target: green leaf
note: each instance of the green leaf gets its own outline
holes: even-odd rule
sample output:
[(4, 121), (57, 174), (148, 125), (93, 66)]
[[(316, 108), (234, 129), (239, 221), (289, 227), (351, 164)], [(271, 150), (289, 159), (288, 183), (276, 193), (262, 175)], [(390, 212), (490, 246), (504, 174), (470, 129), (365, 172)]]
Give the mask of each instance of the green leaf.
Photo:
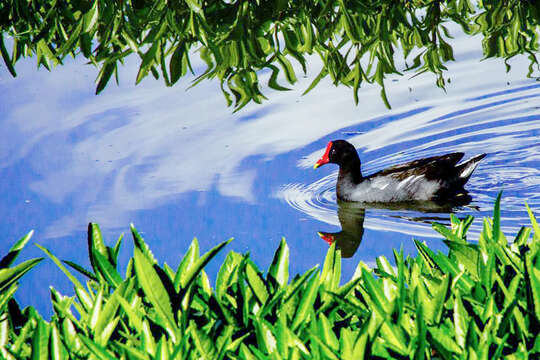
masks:
[(92, 280), (97, 281), (98, 281), (98, 278), (92, 273), (88, 270), (77, 264), (71, 261), (67, 260), (62, 260), (62, 262), (69, 266), (80, 273)]
[(138, 281), (145, 294), (147, 299), (152, 305), (162, 322), (160, 325), (166, 329), (173, 340), (176, 338), (177, 329), (172, 311), (171, 300), (161, 280), (154, 269), (153, 265), (138, 247), (134, 247), (134, 266), (137, 278)]
[(100, 274), (108, 283), (111, 287), (116, 288), (121, 284), (123, 280), (119, 274), (113, 266), (105, 256), (98, 252), (94, 248), (93, 253), (94, 261), (96, 269), (96, 272)]
[(324, 314), (320, 313), (318, 317), (319, 323), (319, 332), (324, 343), (330, 348), (331, 348), (333, 353), (337, 353), (339, 350), (339, 341), (337, 337), (332, 328), (332, 324), (328, 318)]
[(390, 303), (385, 295), (383, 290), (381, 287), (381, 283), (374, 279), (372, 275), (367, 270), (363, 268), (362, 271), (362, 275), (363, 283), (366, 288), (366, 292), (376, 309), (380, 311), (384, 315), (389, 315), (392, 311), (392, 303)]
[(531, 229), (527, 227), (523, 226), (522, 226), (518, 232), (514, 241), (514, 243), (518, 245), (518, 246), (522, 246), (526, 244), (530, 237)]
[(280, 85), (277, 81), (277, 78), (279, 74), (279, 69), (275, 66), (271, 64), (267, 65), (267, 67), (271, 69), (272, 73), (269, 78), (268, 82), (268, 86), (273, 89), (275, 90), (282, 91), (287, 91), (291, 90), (290, 88), (284, 87)]
[(201, 6), (197, 0), (185, 0), (185, 1), (190, 9), (192, 11), (199, 15), (202, 15), (202, 10)]
[(133, 288), (128, 281), (122, 283), (106, 301), (101, 311), (94, 327), (96, 336), (99, 338), (102, 344), (106, 344), (109, 338), (112, 334), (112, 331), (116, 325), (116, 322), (119, 321), (119, 317), (115, 317), (117, 311), (120, 306), (120, 299)]
[(414, 242), (417, 249), (422, 258), (428, 266), (432, 269), (436, 269), (437, 265), (435, 261), (435, 254), (424, 244), (415, 239)]
[(444, 226), (444, 225), (435, 222), (433, 223), (432, 224), (432, 228), (439, 233), (444, 236), (447, 240), (452, 241), (458, 243), (466, 243), (466, 241), (460, 237), (451, 230)]
[(285, 74), (287, 80), (290, 84), (294, 84), (297, 80), (294, 70), (291, 64), (287, 58), (282, 54), (278, 53), (276, 57), (282, 68)]
[(257, 317), (253, 320), (254, 322), (254, 327), (255, 333), (257, 340), (257, 344), (260, 350), (264, 350), (265, 354), (270, 354), (274, 353), (277, 349), (277, 343), (276, 339), (272, 333), (269, 326), (265, 320)]
[(536, 317), (536, 321), (538, 324), (540, 317), (540, 262), (538, 259), (536, 266), (533, 264), (533, 260), (531, 255), (527, 256), (525, 260), (526, 268), (526, 286), (529, 291), (530, 295), (530, 302), (532, 302), (529, 307), (534, 313)]
[(503, 237), (501, 233), (500, 224), (500, 202), (502, 194), (502, 191), (500, 191), (497, 196), (494, 207), (493, 216), (493, 226), (492, 228), (493, 240), (504, 245), (507, 242), (503, 241)]
[(142, 327), (142, 319), (141, 314), (138, 313), (123, 297), (119, 296), (117, 300), (123, 311), (127, 314), (130, 324), (131, 327), (137, 329), (141, 329)]
[[(0, 314), (3, 310), (4, 312), (5, 307), (12, 298), (18, 288), (18, 284), (14, 282), (11, 286), (5, 289), (0, 292)], [(1, 319), (0, 322), (2, 321)]]
[(295, 332), (309, 315), (319, 290), (320, 282), (319, 276), (315, 275), (308, 281), (300, 299), (291, 327)]
[(525, 205), (530, 218), (531, 224), (533, 228), (534, 232), (534, 237), (535, 239), (540, 240), (540, 227), (537, 222), (535, 217), (532, 211), (528, 205), (527, 202)]
[(215, 289), (216, 296), (220, 299), (225, 295), (227, 288), (233, 284), (237, 283), (238, 276), (237, 273), (240, 264), (243, 258), (242, 255), (232, 251), (228, 253), (228, 254), (220, 268), (220, 269), (217, 275)]
[(8, 69), (8, 70), (13, 77), (17, 76), (14, 66), (14, 61), (12, 62), (10, 58), (4, 42), (3, 31), (0, 35), (0, 52), (3, 58), (5, 64)]
[(465, 349), (466, 343), (466, 338), (468, 330), (469, 318), (462, 302), (461, 297), (457, 292), (454, 299), (453, 316), (453, 320), (455, 331), (455, 336), (457, 343), (461, 348)]
[(119, 237), (114, 247), (114, 248), (107, 247), (109, 258), (111, 261), (114, 267), (116, 267), (117, 263), (118, 256), (123, 239), (124, 235), (123, 232)]
[(20, 239), (10, 248), (9, 253), (0, 260), (0, 269), (6, 268), (10, 266), (17, 257), (20, 252), (31, 238), (34, 232), (32, 230), (23, 237)]
[(302, 96), (306, 95), (308, 93), (314, 88), (317, 86), (320, 81), (321, 80), (328, 75), (328, 72), (326, 68), (324, 66), (323, 68), (311, 83), (307, 89), (302, 93)]
[(327, 252), (321, 275), (321, 286), (327, 291), (335, 291), (339, 285), (341, 272), (341, 251), (337, 247), (336, 242), (334, 242), (329, 248)]
[(139, 84), (143, 78), (147, 75), (152, 66), (155, 62), (156, 58), (156, 54), (158, 50), (159, 46), (157, 40), (143, 56), (141, 65), (140, 65), (138, 73), (136, 79), (136, 84)]
[(265, 304), (268, 298), (268, 292), (263, 276), (252, 261), (248, 259), (244, 268), (245, 274), (245, 279), (261, 305)]
[(288, 282), (289, 276), (289, 249), (284, 238), (282, 238), (278, 248), (275, 253), (271, 264), (268, 271), (267, 279), (271, 279), (282, 288), (286, 286)]
[(445, 358), (451, 358), (453, 354), (461, 354), (462, 351), (456, 342), (452, 338), (450, 331), (441, 327), (432, 327), (428, 327), (428, 332), (430, 335), (430, 342), (435, 349)]
[(148, 246), (140, 234), (136, 229), (133, 224), (130, 224), (130, 229), (132, 233), (133, 238), (135, 247), (137, 247), (144, 255), (149, 261), (152, 264), (157, 264), (157, 262), (153, 254)]
[(190, 267), (180, 283), (182, 289), (187, 289), (195, 279), (202, 270), (214, 256), (216, 256), (222, 248), (232, 241), (232, 237), (231, 239), (225, 241), (219, 244), (210, 250), (202, 256)]
[(194, 238), (191, 243), (186, 253), (182, 259), (176, 271), (174, 282), (175, 289), (178, 291), (182, 284), (186, 283), (186, 277), (190, 269), (192, 269), (197, 260), (200, 258), (199, 251), (199, 246), (197, 238)]
[(36, 265), (44, 259), (42, 258), (34, 258), (36, 259), (31, 259), (19, 264), (16, 266), (10, 268), (6, 268), (0, 269), (0, 291), (3, 291), (14, 283)]
[(473, 244), (465, 244), (449, 240), (444, 240), (444, 243), (449, 247), (451, 256), (454, 256), (458, 264), (463, 266), (468, 272), (471, 275), (476, 279), (479, 277), (478, 270), (481, 255), (477, 245)]
[(50, 351), (48, 359), (59, 360), (68, 359), (68, 353), (62, 341), (61, 335), (54, 321), (50, 326), (51, 330), (50, 339), (49, 349)]
[(171, 75), (171, 83), (173, 84), (177, 82), (181, 76), (185, 75), (187, 71), (187, 67), (185, 62), (183, 61), (185, 54), (186, 49), (183, 43), (179, 43), (170, 59), (169, 66), (169, 71)]
[(49, 339), (49, 330), (48, 326), (42, 318), (39, 318), (37, 322), (37, 326), (32, 337), (32, 360), (48, 359), (49, 351), (48, 345)]
[(82, 18), (78, 23), (74, 30), (68, 35), (70, 35), (68, 40), (58, 49), (57, 54), (61, 54), (61, 56), (63, 56), (71, 52), (75, 52), (74, 46), (79, 39), (80, 39), (80, 35), (83, 29), (84, 24), (84, 20)]
[(93, 32), (94, 29), (98, 21), (99, 15), (98, 7), (99, 1), (94, 1), (92, 6), (88, 11), (88, 12), (83, 15), (83, 32), (87, 33), (89, 32)]
[(46, 253), (67, 277), (68, 277), (75, 287), (85, 292), (83, 285), (76, 279), (62, 263), (57, 257), (52, 254), (49, 250), (42, 246), (38, 244), (36, 244), (36, 246)]
[(102, 67), (100, 71), (96, 80), (97, 84), (95, 93), (96, 95), (100, 94), (103, 89), (105, 88), (114, 72), (116, 71), (117, 65), (115, 61), (111, 62), (106, 62)]
[(424, 314), (422, 302), (418, 302), (416, 308), (416, 325), (418, 334), (415, 340), (416, 344), (415, 356), (414, 357), (415, 359), (422, 360), (425, 358), (425, 354), (427, 345), (426, 335), (427, 337), (427, 327), (424, 318), (423, 314)]
[(87, 348), (90, 352), (92, 354), (98, 359), (101, 360), (115, 360), (116, 358), (109, 353), (103, 346), (99, 345), (89, 338), (83, 335), (84, 334), (79, 334), (78, 337)]
[(431, 286), (427, 286), (428, 290), (429, 290), (433, 297), (430, 301), (424, 301), (425, 317), (429, 324), (439, 324), (441, 320), (444, 305), (447, 297), (450, 291), (451, 283), (449, 275), (444, 275), (440, 281), (438, 285), (432, 283)]

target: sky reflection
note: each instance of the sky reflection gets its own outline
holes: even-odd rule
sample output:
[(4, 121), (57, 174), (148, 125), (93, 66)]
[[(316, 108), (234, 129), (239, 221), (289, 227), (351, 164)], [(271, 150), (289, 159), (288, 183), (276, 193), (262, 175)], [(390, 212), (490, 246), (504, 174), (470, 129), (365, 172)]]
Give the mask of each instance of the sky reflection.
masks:
[[(128, 82), (135, 78), (136, 64), (128, 63), (120, 72), (121, 86), (111, 85), (99, 96), (93, 96), (95, 70), (75, 60), (51, 72), (34, 70), (34, 60), (19, 63), (19, 77), (13, 80), (3, 69), (0, 73), (0, 135), (0, 212), (1, 250), (4, 254), (13, 242), (31, 229), (37, 230), (34, 239), (61, 257), (88, 265), (85, 236), (88, 221), (99, 222), (110, 244), (132, 221), (142, 231), (157, 258), (175, 266), (194, 235), (198, 237), (203, 251), (230, 237), (236, 238), (227, 249), (249, 253), (262, 268), (268, 265), (282, 235), (287, 238), (291, 249), (291, 273), (303, 271), (323, 261), (327, 246), (316, 231), (340, 232), (334, 191), (336, 168), (310, 169), (330, 139), (346, 138), (359, 148), (365, 173), (415, 158), (454, 151), (465, 151), (467, 157), (484, 152), (490, 153), (467, 186), (480, 210), (465, 209), (463, 214), (488, 215), (495, 195), (504, 186), (503, 223), (508, 231), (514, 231), (513, 221), (527, 222), (522, 203), (526, 200), (537, 212), (540, 207), (540, 170), (540, 116), (539, 83), (523, 79), (528, 64), (526, 59), (515, 59), (513, 72), (505, 75), (503, 62), (496, 60), (479, 61), (478, 45), (459, 36), (453, 41), (457, 62), (450, 65), (451, 82), (446, 93), (434, 88), (432, 76), (389, 79), (387, 91), (394, 110), (386, 111), (376, 86), (361, 89), (359, 106), (354, 106), (350, 90), (323, 83), (304, 98), (299, 96), (312, 79), (302, 78), (296, 90), (287, 93), (267, 92), (271, 100), (261, 105), (250, 105), (235, 115), (230, 113), (216, 83), (203, 83), (185, 92), (188, 82), (170, 89), (149, 78), (137, 87)], [(405, 252), (414, 252), (411, 236), (426, 238), (437, 236), (428, 225), (406, 220), (416, 214), (371, 208), (365, 214), (363, 242), (352, 260), (343, 263), (344, 279), (351, 275), (359, 260), (373, 262), (377, 255), (392, 256), (392, 248), (404, 247)], [(42, 307), (50, 284), (69, 294), (71, 290), (64, 277), (48, 260), (25, 278), (18, 296), (22, 303)], [(31, 246), (22, 253), (27, 257), (43, 255)], [(129, 236), (121, 260), (130, 255)], [(225, 253), (209, 268), (211, 277)], [(443, 248), (439, 240), (429, 240), (436, 247)]]

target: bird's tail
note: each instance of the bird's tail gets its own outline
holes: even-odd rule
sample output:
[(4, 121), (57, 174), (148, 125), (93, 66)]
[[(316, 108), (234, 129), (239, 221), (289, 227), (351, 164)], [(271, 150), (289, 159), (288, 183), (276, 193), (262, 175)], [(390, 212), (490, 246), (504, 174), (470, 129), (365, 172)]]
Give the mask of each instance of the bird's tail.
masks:
[(486, 155), (485, 153), (473, 157), (465, 162), (457, 166), (458, 174), (459, 179), (464, 183), (462, 184), (466, 183), (478, 165), (478, 164)]

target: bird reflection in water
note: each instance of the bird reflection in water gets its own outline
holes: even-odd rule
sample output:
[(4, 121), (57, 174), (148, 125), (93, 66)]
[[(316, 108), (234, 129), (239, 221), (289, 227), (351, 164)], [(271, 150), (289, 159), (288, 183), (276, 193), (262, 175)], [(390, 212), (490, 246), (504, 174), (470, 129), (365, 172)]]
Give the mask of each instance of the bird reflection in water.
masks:
[[(400, 211), (411, 211), (411, 216), (407, 216), (402, 214), (389, 216), (410, 221), (430, 224), (435, 221), (440, 222), (447, 222), (448, 217), (429, 215), (427, 214), (438, 214), (454, 212), (461, 207), (475, 208), (467, 205), (469, 205), (472, 199), (467, 193), (463, 193), (455, 198), (425, 201), (390, 202), (386, 203), (382, 202), (372, 203), (338, 201), (338, 207), (337, 214), (342, 230), (339, 232), (332, 233), (320, 231), (318, 235), (330, 245), (335, 242), (337, 247), (341, 250), (341, 256), (344, 258), (349, 258), (353, 256), (357, 250), (361, 242), (364, 231), (364, 221), (366, 213), (366, 209), (380, 209)], [(427, 216), (412, 216), (413, 212), (425, 213)]]

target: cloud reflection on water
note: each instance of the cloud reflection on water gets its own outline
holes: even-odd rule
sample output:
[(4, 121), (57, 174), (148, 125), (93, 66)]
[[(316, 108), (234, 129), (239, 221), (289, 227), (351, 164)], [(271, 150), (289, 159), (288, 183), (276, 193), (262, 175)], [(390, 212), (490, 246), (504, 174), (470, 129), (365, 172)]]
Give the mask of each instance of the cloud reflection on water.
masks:
[[(296, 90), (289, 93), (271, 93), (269, 102), (263, 105), (253, 105), (234, 115), (227, 109), (215, 83), (203, 83), (186, 93), (182, 87), (165, 88), (160, 81), (147, 80), (140, 86), (111, 84), (102, 96), (92, 96), (94, 70), (77, 62), (70, 63), (50, 74), (42, 70), (34, 73), (28, 62), (22, 63), (18, 79), (1, 79), (0, 87), (11, 90), (1, 104), (5, 111), (0, 122), (0, 132), (10, 135), (0, 147), (1, 169), (26, 158), (39, 177), (29, 184), (30, 190), (58, 205), (69, 201), (73, 209), (50, 225), (45, 236), (56, 237), (70, 234), (87, 221), (99, 219), (103, 226), (113, 228), (126, 225), (134, 211), (153, 208), (187, 192), (207, 191), (215, 187), (222, 196), (238, 198), (249, 203), (258, 203), (253, 190), (258, 173), (256, 166), (243, 168), (246, 159), (258, 156), (268, 160), (306, 146), (341, 129), (362, 124), (368, 131), (350, 139), (368, 152), (409, 141), (427, 140), (413, 148), (408, 155), (427, 155), (435, 149), (462, 150), (473, 153), (511, 151), (515, 145), (514, 131), (530, 131), (539, 125), (538, 121), (501, 127), (498, 136), (469, 143), (452, 142), (463, 134), (430, 140), (447, 123), (452, 123), (451, 131), (467, 131), (472, 122), (478, 127), (485, 120), (491, 126), (495, 120), (486, 116), (486, 111), (502, 119), (516, 113), (511, 106), (490, 107), (443, 118), (456, 109), (464, 109), (463, 102), (486, 93), (486, 88), (504, 89), (506, 81), (523, 78), (519, 69), (527, 60), (521, 59), (514, 62), (515, 71), (504, 75), (504, 64), (497, 60), (488, 60), (479, 65), (474, 55), (477, 43), (467, 38), (456, 37), (455, 44), (457, 62), (449, 68), (452, 79), (446, 95), (435, 89), (431, 76), (387, 81), (388, 93), (395, 110), (387, 112), (374, 85), (361, 90), (361, 101), (358, 107), (352, 104), (350, 90), (322, 84), (306, 97), (298, 96), (311, 79), (302, 79)], [(406, 160), (392, 154), (365, 162), (368, 169)], [(132, 63), (121, 69), (120, 79), (133, 79), (137, 66)], [(416, 109), (426, 109), (404, 118), (391, 121), (391, 116)], [(487, 97), (467, 104), (467, 108), (495, 101)], [(317, 155), (313, 152), (300, 161), (301, 167), (311, 162)], [(471, 131), (470, 136), (478, 136), (493, 131), (488, 128)], [(528, 116), (531, 112), (521, 107), (520, 112)], [(385, 118), (382, 125), (378, 120), (383, 114)], [(525, 93), (535, 94), (535, 88)]]

